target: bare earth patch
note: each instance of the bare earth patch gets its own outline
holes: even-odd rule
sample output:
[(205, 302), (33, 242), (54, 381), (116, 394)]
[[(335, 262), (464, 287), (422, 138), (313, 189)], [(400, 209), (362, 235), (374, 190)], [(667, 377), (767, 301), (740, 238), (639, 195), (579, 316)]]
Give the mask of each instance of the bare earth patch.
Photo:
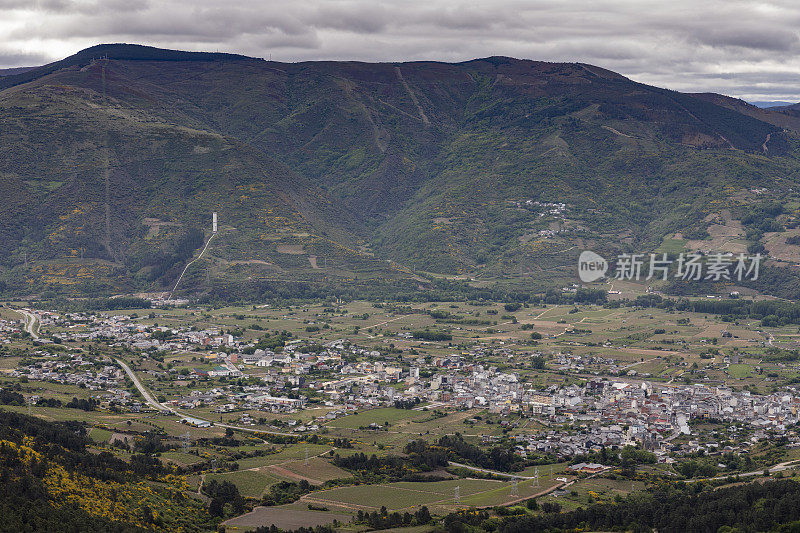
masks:
[(276, 246), (278, 253), (281, 253), (295, 255), (301, 255), (305, 253), (302, 245), (278, 244)]
[(740, 222), (732, 219), (719, 217), (717, 220), (722, 223), (716, 223), (712, 224), (708, 227), (709, 239), (687, 241), (687, 247), (692, 250), (698, 250), (716, 252), (746, 253), (746, 243), (744, 242), (745, 234)]
[(782, 232), (770, 232), (764, 234), (764, 245), (771, 257), (779, 260), (796, 263), (800, 262), (800, 246), (787, 244), (786, 239), (790, 237), (800, 235), (800, 227)]
[(167, 226), (178, 227), (182, 226), (182, 224), (175, 222), (162, 221), (162, 220), (155, 218), (146, 218), (142, 220), (143, 225), (148, 226), (148, 233), (146, 238), (152, 238), (158, 235), (162, 226), (165, 227)]

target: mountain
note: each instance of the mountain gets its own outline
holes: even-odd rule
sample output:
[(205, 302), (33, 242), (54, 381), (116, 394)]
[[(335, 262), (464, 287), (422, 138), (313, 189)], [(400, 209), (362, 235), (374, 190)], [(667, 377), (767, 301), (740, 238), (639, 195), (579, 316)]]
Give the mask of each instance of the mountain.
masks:
[(38, 67), (16, 67), (13, 68), (0, 69), (0, 77), (4, 76), (20, 74), (36, 68)]
[(792, 105), (796, 102), (784, 101), (751, 101), (749, 103), (757, 107), (762, 108), (766, 108), (788, 106)]
[(210, 212), (219, 211), (220, 229), (203, 257), (188, 270), (180, 291), (230, 290), (250, 281), (340, 284), (403, 280), (418, 284), (442, 274), (501, 279), (567, 279), (580, 249), (651, 251), (667, 238), (704, 239), (713, 220), (771, 197), (789, 203), (798, 185), (800, 116), (790, 108), (762, 109), (721, 95), (680, 93), (641, 84), (613, 72), (588, 64), (543, 62), (494, 57), (458, 63), (274, 62), (228, 54), (192, 53), (121, 44), (95, 46), (56, 63), (0, 78), (0, 192), (4, 197), (0, 243), (5, 291), (13, 293), (50, 291), (75, 293), (168, 290), (210, 234)]

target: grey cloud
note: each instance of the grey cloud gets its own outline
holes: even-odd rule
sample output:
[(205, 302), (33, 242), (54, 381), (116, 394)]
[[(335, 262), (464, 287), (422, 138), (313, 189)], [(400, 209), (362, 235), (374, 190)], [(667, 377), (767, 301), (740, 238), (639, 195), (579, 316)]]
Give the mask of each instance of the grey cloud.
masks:
[(798, 35), (794, 32), (786, 30), (774, 29), (770, 30), (766, 29), (761, 30), (749, 29), (712, 29), (697, 34), (696, 40), (704, 44), (715, 46), (731, 46), (750, 49), (773, 51), (791, 51), (799, 40)]
[(0, 49), (0, 68), (9, 68), (25, 66), (35, 66), (40, 65), (49, 61), (49, 58), (44, 55), (40, 54), (20, 52), (11, 50), (4, 50)]
[(383, 30), (389, 25), (390, 17), (388, 12), (380, 6), (367, 4), (359, 6), (349, 2), (346, 10), (326, 4), (319, 8), (309, 19), (316, 27), (335, 29), (355, 33), (375, 34)]
[(150, 5), (149, 0), (0, 0), (0, 11), (23, 10), (39, 14), (57, 14), (82, 15), (105, 12), (115, 12), (119, 14), (146, 9)]

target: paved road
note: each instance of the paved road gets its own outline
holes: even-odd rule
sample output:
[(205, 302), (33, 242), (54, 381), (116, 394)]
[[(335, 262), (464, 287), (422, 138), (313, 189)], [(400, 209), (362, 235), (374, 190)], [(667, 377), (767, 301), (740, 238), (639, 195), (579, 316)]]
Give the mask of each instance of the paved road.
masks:
[(192, 414), (185, 414), (170, 406), (158, 402), (142, 384), (127, 364), (120, 359), (114, 359), (123, 369), (131, 379), (136, 387), (142, 395), (147, 403), (160, 412), (165, 413), (171, 413), (181, 418), (191, 418), (210, 423), (215, 426), (254, 433), (260, 433), (285, 436), (301, 436), (297, 434), (278, 432), (252, 428), (249, 428), (226, 424), (205, 419)]
[[(770, 473), (775, 473), (784, 471), (791, 468), (795, 467), (797, 462), (796, 460), (793, 460), (780, 463), (768, 468)], [(749, 472), (741, 474), (738, 476), (756, 476), (763, 475), (763, 470)]]
[(485, 469), (468, 465), (451, 461), (449, 461), (449, 465), (467, 469), (478, 472), (486, 473), (506, 477), (515, 477), (519, 479), (535, 479), (531, 476), (524, 476), (511, 473), (496, 471), (488, 469)]
[(39, 320), (37, 316), (33, 313), (25, 309), (16, 309), (14, 310), (23, 315), (25, 320), (25, 329), (31, 336), (35, 340), (39, 340), (40, 338), (38, 334), (39, 328)]
[(145, 401), (157, 410), (161, 412), (170, 412), (179, 416), (179, 413), (171, 407), (165, 406), (154, 399), (147, 389), (143, 386), (135, 374), (126, 363), (119, 359), (115, 359), (131, 379), (136, 387), (145, 399)]
[(712, 481), (719, 480), (724, 480), (730, 477), (739, 477), (737, 478), (747, 477), (762, 476), (765, 469), (771, 473), (775, 473), (784, 471), (797, 466), (797, 459), (776, 464), (771, 467), (749, 472), (724, 474), (709, 478), (688, 479), (686, 482)]
[(635, 362), (625, 366), (622, 367), (621, 366), (619, 370), (626, 370), (635, 366), (643, 364), (649, 363), (659, 358), (655, 357), (654, 358), (648, 359), (649, 360)]

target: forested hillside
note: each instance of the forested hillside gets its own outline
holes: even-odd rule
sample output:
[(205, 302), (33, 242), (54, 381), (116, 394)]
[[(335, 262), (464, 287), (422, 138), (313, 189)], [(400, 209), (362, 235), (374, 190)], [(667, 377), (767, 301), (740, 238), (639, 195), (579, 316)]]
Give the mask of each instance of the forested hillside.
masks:
[(568, 275), (581, 248), (611, 253), (626, 249), (655, 250), (665, 238), (705, 239), (711, 217), (771, 198), (791, 199), (800, 177), (796, 112), (790, 109), (762, 110), (720, 95), (691, 95), (648, 86), (592, 65), (541, 62), (495, 57), (454, 64), (431, 62), (369, 64), (353, 62), (280, 63), (234, 55), (185, 53), (127, 45), (104, 45), (89, 49), (57, 63), (0, 78), (0, 139), (2, 288), (8, 293), (106, 293), (124, 291), (167, 291), (209, 237), (211, 212), (219, 211), (220, 229), (202, 260), (192, 265), (181, 288), (184, 293), (235, 294), (240, 287), (297, 282), (304, 286), (406, 281), (412, 286), (431, 280), (426, 273), (538, 279)]
[(202, 503), (188, 496), (173, 468), (165, 466), (156, 457), (136, 453), (126, 462), (109, 453), (93, 450), (84, 425), (77, 422), (51, 423), (35, 418), (0, 410), (0, 531), (15, 532), (28, 531), (101, 532), (112, 531), (129, 532), (159, 529), (163, 530), (206, 531), (213, 530), (210, 516)]

